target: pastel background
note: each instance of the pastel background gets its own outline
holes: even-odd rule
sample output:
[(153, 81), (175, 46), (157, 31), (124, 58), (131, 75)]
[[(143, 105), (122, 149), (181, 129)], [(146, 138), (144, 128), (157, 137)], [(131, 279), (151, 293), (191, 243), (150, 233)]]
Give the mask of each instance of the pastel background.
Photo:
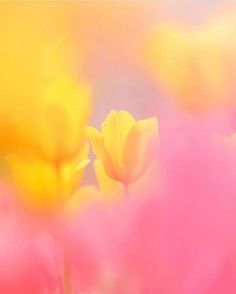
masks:
[(117, 294), (236, 294), (236, 250), (236, 98), (235, 94), (236, 76), (236, 3), (229, 0), (158, 0), (150, 1), (0, 1), (0, 294), (73, 294), (78, 293)]

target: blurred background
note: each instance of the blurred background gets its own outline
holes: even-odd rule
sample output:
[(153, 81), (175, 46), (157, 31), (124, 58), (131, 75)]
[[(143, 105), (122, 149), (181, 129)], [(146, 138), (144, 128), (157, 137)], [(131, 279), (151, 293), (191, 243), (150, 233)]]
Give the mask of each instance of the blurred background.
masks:
[[(223, 15), (234, 8), (234, 1), (206, 0), (159, 0), (154, 1), (72, 1), (40, 2), (5, 2), (0, 3), (1, 15), (1, 32), (16, 44), (9, 44), (18, 52), (15, 58), (20, 58), (23, 54), (27, 54), (29, 63), (21, 58), (25, 68), (29, 67), (29, 71), (39, 70), (39, 64), (33, 63), (30, 57), (37, 58), (42, 52), (44, 46), (36, 46), (45, 39), (52, 41), (46, 45), (56, 52), (64, 51), (63, 46), (70, 44), (73, 55), (70, 66), (85, 80), (90, 84), (93, 92), (95, 111), (92, 116), (92, 124), (100, 124), (107, 113), (112, 109), (126, 109), (132, 112), (138, 118), (154, 114), (153, 103), (159, 102), (159, 108), (162, 103), (161, 94), (153, 78), (145, 61), (144, 52), (148, 42), (149, 35), (158, 24), (170, 22), (190, 27), (200, 27), (218, 15)], [(19, 46), (17, 42), (22, 34), (26, 37)], [(32, 45), (31, 39), (34, 38), (35, 43)], [(6, 73), (9, 66), (6, 62)], [(37, 33), (41, 36), (41, 39), (36, 36)], [(11, 80), (12, 85), (17, 80)], [(6, 42), (2, 36), (2, 42)], [(22, 84), (28, 82), (22, 80)], [(72, 54), (70, 50), (70, 59)]]
[(7, 122), (9, 116), (15, 122), (18, 128), (23, 128), (20, 122), (29, 119), (29, 115), (34, 115), (33, 108), (37, 112), (42, 94), (58, 77), (68, 76), (79, 83), (85, 83), (91, 91), (93, 103), (89, 124), (99, 127), (111, 110), (128, 110), (137, 119), (153, 116), (160, 116), (171, 106), (191, 115), (201, 115), (229, 110), (233, 113), (235, 108), (234, 86), (236, 82), (236, 34), (235, 1), (205, 0), (157, 0), (153, 1), (47, 1), (22, 2), (14, 1), (0, 3), (0, 50), (1, 66), (0, 85), (1, 95), (0, 120), (3, 132), (11, 133), (11, 127)]
[[(84, 67), (88, 80), (92, 85), (95, 101), (95, 106), (96, 112), (93, 113), (92, 121), (95, 125), (99, 125), (107, 113), (112, 109), (125, 109), (132, 112), (138, 118), (156, 114), (157, 108), (162, 108), (164, 94), (160, 92), (160, 88), (148, 67), (146, 60), (145, 53), (146, 47), (152, 46), (149, 42), (149, 38), (152, 32), (158, 25), (169, 22), (187, 27), (197, 28), (202, 26), (210, 20), (229, 11), (234, 7), (234, 1), (190, 0), (173, 0), (159, 1), (82, 1), (76, 4), (74, 9), (78, 40), (86, 49), (85, 67)], [(182, 67), (187, 66), (182, 62)], [(153, 107), (158, 104), (158, 107)]]

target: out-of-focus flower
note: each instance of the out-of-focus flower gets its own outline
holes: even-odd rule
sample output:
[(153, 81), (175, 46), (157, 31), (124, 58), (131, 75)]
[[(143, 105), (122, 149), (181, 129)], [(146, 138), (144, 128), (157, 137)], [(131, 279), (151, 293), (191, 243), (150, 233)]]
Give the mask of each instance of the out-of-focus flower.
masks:
[(89, 162), (88, 157), (88, 147), (86, 144), (80, 152), (78, 156), (71, 160), (63, 162), (59, 165), (55, 165), (38, 157), (33, 156), (29, 157), (22, 157), (15, 155), (11, 155), (6, 158), (9, 171), (12, 182), (19, 190), (20, 194), (23, 198), (24, 202), (36, 208), (46, 210), (50, 210), (53, 208), (59, 207), (67, 201), (72, 194), (79, 186), (83, 175), (83, 171)]
[[(157, 203), (148, 204), (142, 199), (141, 203), (132, 201), (125, 204), (112, 206), (108, 209), (102, 205), (96, 205), (91, 207), (79, 217), (68, 223), (65, 239), (66, 249), (66, 254), (70, 267), (72, 280), (72, 284), (74, 292), (87, 291), (94, 291), (100, 293), (112, 293), (117, 294), (143, 292), (150, 283), (150, 287), (155, 293), (157, 289), (152, 282), (155, 274), (155, 281), (158, 281), (157, 272), (157, 258), (159, 253), (158, 248), (158, 222), (159, 216)], [(152, 277), (149, 273), (153, 273)]]
[[(92, 206), (83, 215), (69, 223), (66, 232), (66, 244), (74, 291), (92, 291), (106, 293), (150, 293), (173, 294), (193, 293), (204, 294), (214, 294), (235, 293), (236, 286), (234, 275), (236, 266), (235, 257), (235, 228), (236, 220), (235, 216), (236, 206), (235, 196), (236, 188), (235, 180), (236, 162), (236, 155), (223, 143), (216, 140), (187, 120), (184, 125), (177, 127), (178, 133), (173, 133), (177, 125), (172, 125), (161, 138), (162, 143), (159, 151), (161, 168), (163, 172), (164, 184), (160, 192), (153, 197), (136, 200), (132, 199), (124, 204), (114, 206), (108, 210), (100, 206)], [(173, 124), (179, 123), (176, 119)]]
[(116, 181), (120, 182), (126, 186), (140, 178), (151, 165), (152, 157), (152, 153), (158, 133), (158, 126), (156, 117), (138, 121), (135, 121), (131, 114), (125, 111), (111, 111), (102, 126), (102, 130), (100, 133), (97, 129), (90, 127), (88, 129), (88, 136), (91, 141), (94, 153), (102, 163), (105, 171), (109, 177)]
[(15, 293), (26, 294), (32, 294), (55, 293), (59, 290), (59, 273), (60, 269), (59, 264), (57, 261), (57, 250), (52, 238), (47, 233), (35, 234), (30, 233), (19, 225), (19, 223), (8, 220), (1, 220), (0, 229), (0, 292), (3, 294), (11, 294)]
[(52, 162), (59, 164), (65, 160), (73, 158), (79, 153), (84, 143), (85, 137), (85, 127), (90, 113), (91, 107), (90, 93), (88, 87), (82, 84), (78, 85), (65, 76), (55, 81), (45, 92), (45, 94), (39, 102), (37, 114), (33, 114), (28, 122), (32, 127), (29, 126), (25, 131), (28, 136), (29, 145), (31, 143), (33, 149), (40, 157)]
[(73, 27), (69, 12), (72, 7), (63, 4), (19, 3), (1, 3), (0, 22), (0, 58), (1, 62), (0, 87), (2, 97), (0, 101), (0, 153), (8, 157), (7, 162), (10, 166), (10, 176), (28, 204), (46, 209), (62, 204), (79, 184), (85, 166), (88, 162), (87, 157), (87, 152), (84, 147), (85, 141), (85, 129), (91, 110), (91, 95), (89, 86), (82, 81), (78, 65), (81, 61), (79, 49), (75, 55), (73, 43)]
[[(236, 281), (232, 278), (235, 271), (235, 213), (236, 209), (235, 190), (236, 155), (233, 149), (223, 140), (218, 140), (211, 134), (188, 121), (180, 127), (172, 126), (168, 131), (164, 130), (164, 139), (162, 136), (162, 147), (160, 153), (163, 176), (166, 182), (163, 201), (163, 237), (159, 240), (162, 248), (162, 256), (167, 261), (164, 275), (167, 280), (172, 280), (173, 291), (168, 293), (205, 293), (210, 294), (217, 293), (234, 293), (236, 288)], [(175, 123), (179, 124), (175, 116)]]
[(82, 81), (80, 69), (81, 59), (81, 52), (73, 46), (73, 28), (71, 16), (69, 12), (73, 5), (62, 3), (1, 3), (0, 22), (0, 59), (1, 63), (0, 86), (1, 95), (0, 104), (0, 153), (19, 152), (32, 152), (45, 159), (56, 162), (71, 158), (80, 150), (84, 139), (84, 128), (90, 113), (91, 104), (89, 87)]
[[(15, 143), (19, 150), (9, 147), (8, 152), (12, 150), (19, 153), (32, 153), (40, 158), (54, 163), (59, 164), (65, 160), (69, 160), (77, 155), (84, 144), (85, 136), (85, 127), (90, 111), (90, 94), (87, 86), (83, 85), (78, 85), (67, 77), (61, 77), (56, 80), (50, 86), (43, 90), (41, 97), (37, 99), (32, 98), (26, 103), (25, 99), (16, 99), (16, 103), (23, 104), (21, 107), (26, 107), (15, 114), (15, 110), (11, 113), (10, 105), (5, 102), (6, 107), (2, 109), (5, 113), (8, 118), (5, 125), (3, 123), (3, 131), (8, 133), (3, 134), (3, 140), (10, 140)], [(11, 126), (10, 134), (6, 130)]]
[(60, 278), (60, 262), (59, 251), (52, 236), (41, 226), (35, 226), (33, 222), (28, 221), (28, 218), (24, 218), (22, 212), (15, 201), (16, 199), (15, 191), (5, 183), (1, 182), (0, 187), (0, 293), (5, 294), (12, 294), (16, 293), (23, 294), (33, 294), (58, 293), (60, 286), (59, 280)]
[(152, 33), (150, 42), (147, 51), (147, 57), (150, 68), (157, 78), (159, 83), (164, 90), (165, 95), (170, 98), (177, 104), (192, 112), (199, 112), (206, 111), (235, 104), (234, 89), (236, 78), (235, 63), (236, 65), (236, 40), (234, 32), (236, 27), (235, 14), (228, 14), (213, 19), (208, 23), (197, 27), (190, 27), (169, 23), (160, 24)]

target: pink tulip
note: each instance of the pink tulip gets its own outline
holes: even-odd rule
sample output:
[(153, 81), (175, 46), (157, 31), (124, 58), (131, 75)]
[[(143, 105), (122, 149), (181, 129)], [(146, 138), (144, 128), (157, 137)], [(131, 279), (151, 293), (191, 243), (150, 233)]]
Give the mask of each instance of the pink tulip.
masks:
[(199, 127), (189, 120), (182, 121), (177, 119), (174, 126), (169, 123), (160, 125), (161, 135), (161, 147), (159, 151), (160, 165), (163, 175), (161, 189), (156, 191), (156, 195), (150, 198), (137, 200), (129, 199), (123, 204), (109, 208), (95, 205), (86, 211), (84, 215), (68, 223), (66, 234), (66, 247), (74, 291), (94, 291), (98, 293), (124, 294), (128, 293), (155, 294), (215, 294), (236, 293), (236, 282), (234, 278), (236, 267), (236, 231), (236, 153), (223, 142), (217, 141), (203, 126)]
[(12, 212), (14, 195), (6, 186), (1, 186), (0, 191), (0, 275), (0, 294), (43, 294), (47, 293), (50, 294), (59, 293), (59, 279), (59, 265), (57, 259), (57, 250), (53, 239), (48, 232), (35, 230), (31, 223), (27, 224), (23, 220), (20, 213), (18, 214)]
[(236, 284), (230, 276), (235, 271), (234, 250), (235, 246), (236, 202), (236, 184), (235, 180), (236, 170), (236, 152), (223, 142), (216, 140), (212, 134), (205, 131), (203, 125), (199, 127), (189, 121), (181, 122), (177, 120), (173, 130), (173, 126), (164, 130), (161, 155), (164, 177), (166, 177), (166, 184), (163, 194), (163, 206), (161, 210), (163, 212), (161, 237), (162, 255), (166, 262), (166, 274), (175, 286), (173, 292), (166, 293), (206, 294), (221, 293), (236, 293)]
[(158, 253), (155, 249), (158, 244), (158, 238), (156, 225), (158, 221), (157, 206), (155, 200), (153, 204), (142, 199), (141, 203), (134, 203), (133, 201), (113, 207), (108, 212), (107, 207), (97, 206), (92, 207), (85, 214), (68, 225), (68, 229), (66, 233), (66, 248), (72, 276), (74, 292), (78, 293), (81, 291), (98, 291), (98, 293), (112, 293), (116, 294), (135, 293), (137, 289), (148, 287), (148, 283), (156, 281), (155, 272), (155, 268), (158, 263)]

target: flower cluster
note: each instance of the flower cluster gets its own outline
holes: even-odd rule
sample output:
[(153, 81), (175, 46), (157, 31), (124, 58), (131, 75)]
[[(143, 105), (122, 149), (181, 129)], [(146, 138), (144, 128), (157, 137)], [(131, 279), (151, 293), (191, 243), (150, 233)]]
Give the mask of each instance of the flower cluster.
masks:
[[(149, 12), (140, 4), (104, 4), (59, 3), (0, 3), (0, 260), (0, 294), (77, 294), (81, 293), (112, 294), (236, 294), (236, 167), (235, 120), (236, 106), (234, 94), (236, 51), (234, 12), (218, 17), (194, 30), (160, 21), (146, 30), (146, 34), (140, 29), (140, 43), (133, 36), (137, 19), (144, 25), (141, 15)], [(133, 106), (141, 104), (140, 96), (123, 85), (121, 92), (133, 103), (125, 103), (130, 112), (114, 103), (107, 113), (107, 84), (118, 76), (110, 70), (111, 77), (106, 76), (106, 65), (114, 63), (119, 70), (116, 57), (126, 63), (125, 70), (131, 75), (134, 69), (143, 73), (133, 82), (145, 96), (147, 107), (140, 112)], [(120, 36), (114, 23), (109, 27), (109, 17), (102, 19), (100, 14), (108, 12), (131, 24), (129, 33), (133, 45), (130, 49), (124, 45), (120, 51)], [(95, 62), (105, 43), (107, 56), (100, 73), (105, 81), (95, 76), (100, 64)], [(99, 22), (97, 39), (92, 38), (90, 19)], [(131, 9), (128, 17), (119, 15), (127, 8)], [(112, 93), (119, 92), (113, 84)], [(85, 25), (87, 38), (82, 36)], [(113, 51), (115, 43), (117, 56)], [(155, 78), (152, 84), (150, 74)]]

